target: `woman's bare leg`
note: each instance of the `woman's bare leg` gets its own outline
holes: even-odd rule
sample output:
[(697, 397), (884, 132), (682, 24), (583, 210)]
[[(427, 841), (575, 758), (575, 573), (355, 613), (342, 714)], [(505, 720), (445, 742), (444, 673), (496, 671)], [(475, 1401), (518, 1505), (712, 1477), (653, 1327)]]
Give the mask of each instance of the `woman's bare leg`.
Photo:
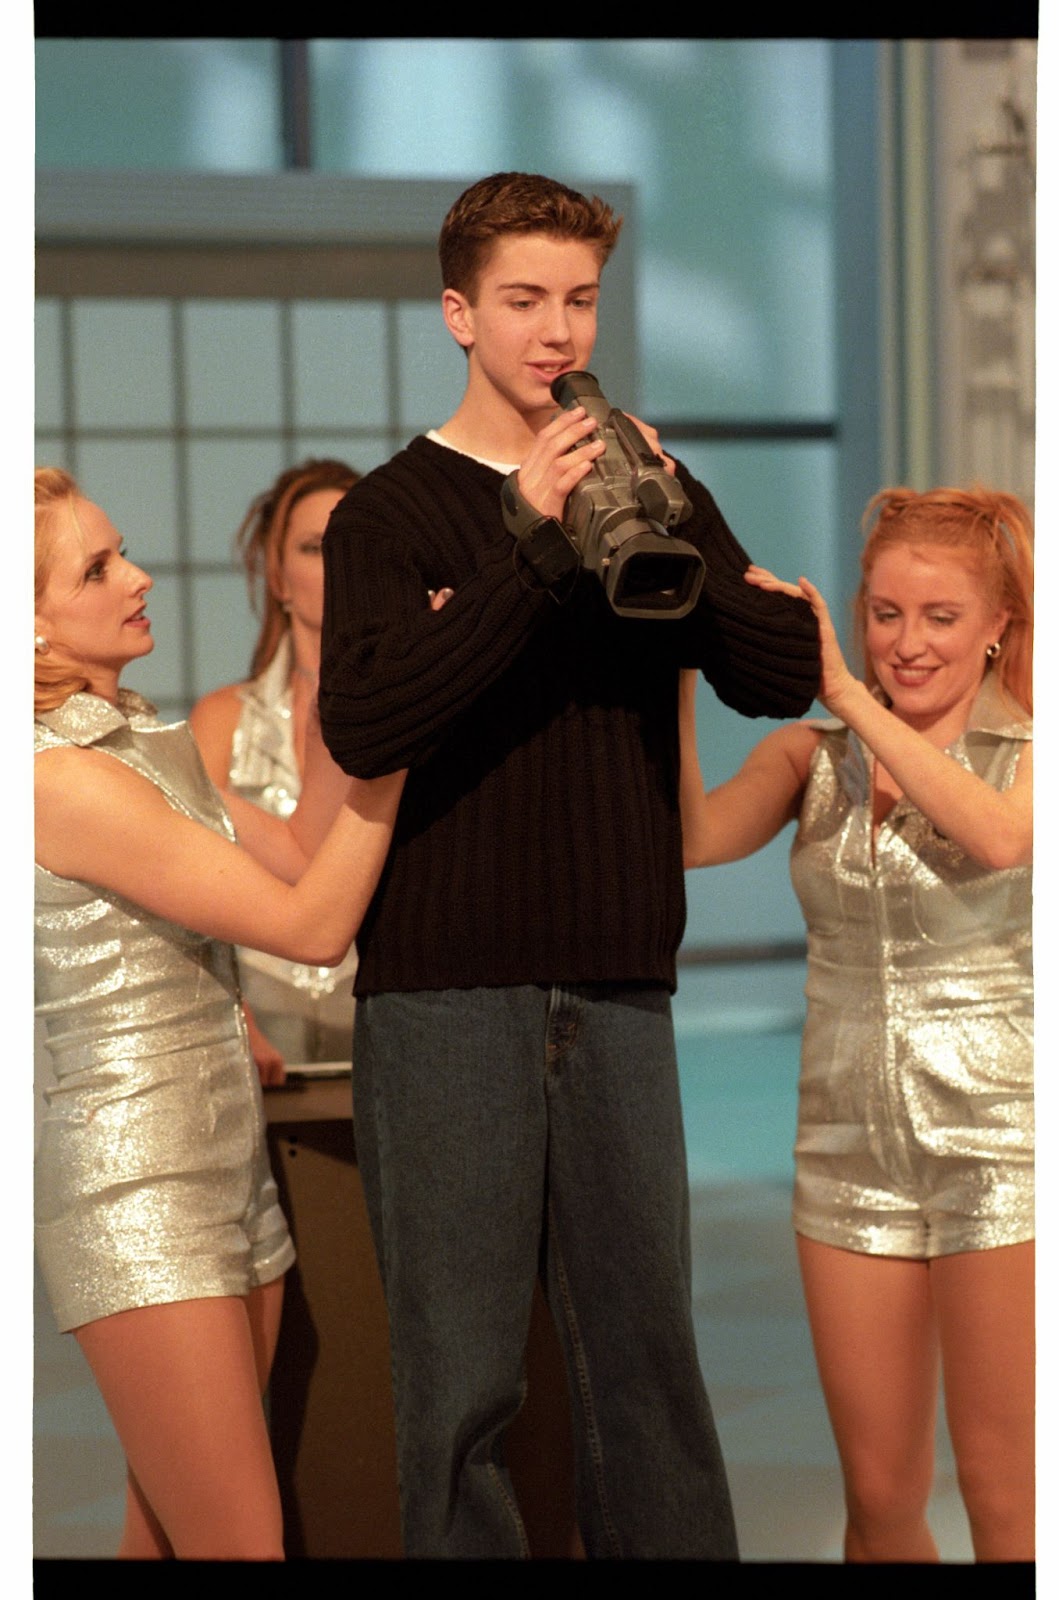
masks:
[(125, 1450), (132, 1480), (133, 1519), (129, 1537), (137, 1541), (157, 1523), (177, 1557), (209, 1559), (282, 1559), (282, 1514), (260, 1394), (259, 1362), (272, 1356), (267, 1342), (276, 1298), (255, 1290), (253, 1313), (248, 1300), (228, 1296), (134, 1309), (86, 1325), (76, 1331)]
[(259, 1390), (263, 1396), (267, 1387), (278, 1340), (283, 1304), (285, 1278), (281, 1276), (251, 1291), (245, 1302), (249, 1321)]
[(931, 1278), (942, 1352), (947, 1416), (956, 1458), (959, 1483), (969, 1517), (975, 1554), (979, 1561), (1034, 1560), (1034, 1244), (1027, 1243), (942, 1257), (931, 1263)]
[[(118, 1555), (125, 1559), (165, 1559), (173, 1556), (172, 1547), (144, 1494), (131, 1468), (127, 1467), (126, 1503), (124, 1525)], [(259, 1388), (263, 1394), (267, 1385), (278, 1337), (283, 1302), (284, 1278), (280, 1278), (250, 1292), (246, 1301)]]
[(120, 1559), (147, 1560), (172, 1558), (172, 1547), (146, 1499), (130, 1467), (126, 1464), (127, 1476), (125, 1514), (122, 1535), (117, 1554)]
[(927, 1262), (865, 1255), (835, 1248), (798, 1236), (798, 1252), (817, 1363), (842, 1466), (847, 1510), (845, 1553), (847, 1561), (937, 1561), (937, 1551), (925, 1519), (933, 1475), (938, 1362)]

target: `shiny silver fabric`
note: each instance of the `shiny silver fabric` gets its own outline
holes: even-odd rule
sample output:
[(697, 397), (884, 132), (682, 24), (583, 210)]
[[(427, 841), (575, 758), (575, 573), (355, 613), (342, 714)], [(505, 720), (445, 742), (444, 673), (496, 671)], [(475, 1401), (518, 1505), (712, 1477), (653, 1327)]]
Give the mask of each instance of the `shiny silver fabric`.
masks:
[[(38, 1256), (60, 1330), (134, 1307), (218, 1295), (241, 1295), (283, 1273), (295, 1257), (268, 1165), (259, 1082), (248, 1052), (233, 949), (152, 916), (136, 905), (90, 884), (60, 878), (36, 866), (36, 998), (58, 1082), (47, 1094), (36, 1174), (36, 1240)], [(161, 725), (141, 697), (122, 691), (119, 708), (90, 694), (78, 694), (34, 723), (36, 752), (71, 744), (106, 751), (156, 784), (174, 808), (231, 838), (230, 824), (186, 724)]]
[[(250, 949), (239, 949), (244, 995), (259, 1024), (290, 1062), (350, 1058), (354, 1006), (352, 987), (358, 963), (354, 946), (343, 962), (334, 968), (304, 965)], [(292, 655), (289, 638), (284, 638), (266, 671), (239, 691), (244, 704), (233, 738), (229, 777), (230, 789), (274, 815), (287, 818), (296, 806), (301, 784), (294, 747), (291, 685)]]
[[(824, 1243), (871, 1254), (921, 1258), (1018, 1242), (1033, 1237), (1033, 1014), (1030, 867), (993, 872), (976, 864), (906, 800), (898, 801), (872, 838), (872, 756), (843, 725), (830, 720), (815, 754), (791, 858), (792, 878), (809, 928), (808, 1010), (802, 1050), (794, 1216), (797, 1231)], [(969, 730), (948, 753), (1001, 792), (1010, 784), (1031, 728), (1014, 720), (987, 679), (973, 709)]]

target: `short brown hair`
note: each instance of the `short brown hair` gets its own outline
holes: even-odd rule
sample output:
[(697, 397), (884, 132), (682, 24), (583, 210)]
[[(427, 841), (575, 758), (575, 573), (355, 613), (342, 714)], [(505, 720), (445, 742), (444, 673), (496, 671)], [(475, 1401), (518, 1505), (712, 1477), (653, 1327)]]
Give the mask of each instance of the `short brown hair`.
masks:
[(439, 253), (444, 287), (456, 290), (473, 302), (478, 286), (478, 279), (494, 240), (505, 234), (534, 232), (587, 243), (596, 249), (601, 269), (616, 244), (622, 221), (599, 196), (588, 198), (554, 180), (535, 174), (507, 172), (483, 178), (463, 192), (448, 212), (439, 234)]
[(1033, 590), (1033, 526), (1031, 512), (1017, 496), (976, 486), (969, 489), (941, 488), (919, 492), (904, 487), (881, 490), (868, 504), (863, 519), (866, 541), (861, 559), (862, 578), (854, 603), (855, 629), (865, 662), (865, 680), (871, 688), (877, 683), (864, 647), (867, 618), (867, 593), (872, 567), (883, 550), (898, 545), (926, 545), (966, 552), (977, 565), (987, 605), (1010, 611), (1010, 618), (1004, 630), (999, 658), (988, 666), (1003, 693), (1021, 709), (1032, 715)]

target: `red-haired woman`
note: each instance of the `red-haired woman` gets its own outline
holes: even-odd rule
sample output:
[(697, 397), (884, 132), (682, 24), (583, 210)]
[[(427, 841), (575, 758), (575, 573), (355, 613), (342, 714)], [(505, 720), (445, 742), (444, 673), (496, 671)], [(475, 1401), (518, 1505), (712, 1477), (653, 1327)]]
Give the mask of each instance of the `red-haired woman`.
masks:
[(693, 683), (682, 684), (682, 807), (687, 865), (707, 865), (747, 856), (798, 817), (790, 870), (809, 930), (808, 1001), (800, 1084), (794, 1224), (817, 1361), (843, 1468), (847, 1509), (846, 1556), (861, 1561), (923, 1561), (938, 1556), (925, 1517), (933, 1475), (939, 1369), (961, 1488), (978, 1560), (1029, 1560), (1033, 1553), (1033, 1173), (1031, 887), (1032, 823), (1032, 533), (1029, 512), (1014, 496), (983, 491), (893, 489), (870, 503), (855, 617), (867, 668), (861, 683), (844, 663), (824, 600), (806, 579), (790, 586), (755, 568), (749, 580), (808, 598), (822, 626), (822, 700), (834, 719), (785, 726), (763, 739), (732, 780), (705, 794), (695, 754)]
[[(358, 479), (356, 471), (339, 460), (310, 458), (282, 472), (272, 485), (254, 499), (236, 537), (254, 609), (261, 613), (261, 628), (251, 659), (250, 680), (216, 689), (195, 704), (189, 719), (209, 775), (219, 789), (240, 795), (273, 815), (286, 819), (296, 807), (304, 770), (306, 730), (317, 687), (323, 607), (322, 539), (331, 512)], [(333, 970), (283, 960), (257, 950), (239, 950), (252, 1048), (265, 1084), (283, 1082), (285, 1061), (348, 1060), (351, 1046), (356, 951)]]

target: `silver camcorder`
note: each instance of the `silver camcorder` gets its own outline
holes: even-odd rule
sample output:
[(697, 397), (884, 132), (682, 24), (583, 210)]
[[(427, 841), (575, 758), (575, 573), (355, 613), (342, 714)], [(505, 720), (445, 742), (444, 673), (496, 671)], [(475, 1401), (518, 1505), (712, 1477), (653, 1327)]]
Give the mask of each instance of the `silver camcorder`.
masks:
[(693, 608), (700, 593), (705, 568), (698, 550), (668, 531), (685, 521), (693, 510), (685, 493), (628, 415), (610, 406), (591, 372), (574, 371), (561, 374), (550, 387), (554, 399), (565, 410), (581, 405), (597, 421), (597, 431), (584, 442), (602, 437), (606, 448), (567, 499), (563, 525), (577, 547), (582, 565), (598, 575), (613, 610), (623, 617), (681, 619)]

